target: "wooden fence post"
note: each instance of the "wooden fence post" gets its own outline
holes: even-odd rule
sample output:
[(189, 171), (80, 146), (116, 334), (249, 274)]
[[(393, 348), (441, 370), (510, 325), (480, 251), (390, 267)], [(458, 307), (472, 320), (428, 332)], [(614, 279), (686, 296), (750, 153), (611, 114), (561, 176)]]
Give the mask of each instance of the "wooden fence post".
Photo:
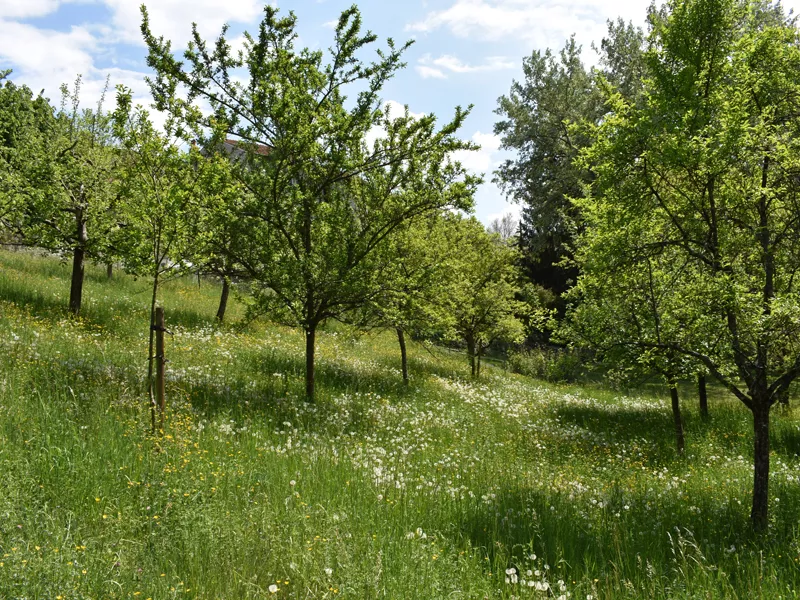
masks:
[(160, 415), (160, 425), (163, 430), (164, 427), (166, 403), (165, 402), (165, 365), (166, 361), (165, 356), (164, 338), (165, 332), (165, 320), (163, 307), (157, 307), (155, 317), (156, 322), (155, 326), (156, 340), (156, 401)]

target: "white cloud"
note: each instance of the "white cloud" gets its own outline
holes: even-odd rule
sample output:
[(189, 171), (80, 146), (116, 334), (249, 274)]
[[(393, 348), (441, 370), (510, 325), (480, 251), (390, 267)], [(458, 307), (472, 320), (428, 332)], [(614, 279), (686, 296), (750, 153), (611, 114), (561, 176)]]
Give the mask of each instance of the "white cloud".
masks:
[(416, 65), (415, 68), (422, 78), (428, 78), (445, 79), (448, 77), (439, 69), (435, 68), (424, 65)]
[(144, 80), (144, 73), (116, 67), (100, 69), (95, 66), (96, 57), (106, 51), (105, 42), (87, 27), (73, 27), (68, 31), (57, 31), (38, 28), (28, 24), (0, 19), (0, 64), (8, 64), (13, 66), (12, 80), (20, 84), (26, 84), (35, 94), (43, 90), (52, 103), (57, 106), (60, 101), (60, 85), (67, 84), (71, 91), (78, 75), (82, 76), (80, 94), (81, 106), (94, 108), (100, 98), (108, 75), (109, 86), (104, 107), (109, 111), (115, 104), (115, 86), (120, 83), (132, 89), (136, 98), (150, 102), (148, 88)]
[(474, 173), (490, 175), (491, 171), (499, 165), (499, 162), (494, 155), (499, 150), (500, 142), (500, 137), (493, 134), (478, 131), (472, 136), (471, 141), (481, 146), (479, 150), (475, 151), (461, 150), (454, 152), (452, 156), (453, 160), (460, 162), (466, 169)]
[(493, 153), (499, 150), (501, 143), (501, 137), (495, 134), (489, 133), (483, 133), (479, 131), (472, 136), (472, 141), (482, 146), (482, 149)]
[(228, 38), (228, 43), (231, 49), (232, 56), (237, 56), (240, 51), (244, 53), (247, 48), (247, 41), (246, 37), (242, 34), (233, 38)]
[(515, 207), (505, 202), (500, 191), (496, 185), (491, 182), (492, 172), (500, 165), (503, 151), (500, 150), (501, 137), (491, 133), (476, 131), (469, 140), (481, 146), (479, 151), (457, 151), (450, 156), (454, 160), (460, 162), (463, 167), (475, 174), (484, 176), (484, 183), (478, 187), (475, 197), (478, 218), (487, 225), (507, 211), (514, 211)]
[[(391, 117), (396, 118), (403, 116), (405, 113), (405, 105), (399, 102), (392, 100), (384, 101), (384, 109)], [(414, 119), (418, 119), (426, 115), (424, 114), (426, 113), (409, 111), (409, 115)]]
[(40, 29), (30, 25), (11, 21), (0, 20), (0, 38), (3, 42), (0, 46), (0, 63), (8, 63), (14, 66), (15, 77), (24, 76), (25, 82), (36, 92), (44, 88), (52, 98), (60, 84), (73, 81), (78, 73), (87, 73), (92, 69), (93, 63), (92, 53), (98, 49), (98, 41), (86, 27), (73, 27), (67, 32)]
[(437, 58), (433, 59), (430, 54), (426, 54), (418, 60), (417, 70), (423, 78), (431, 77), (446, 78), (444, 70), (459, 74), (501, 70), (515, 68), (515, 63), (502, 56), (495, 56), (487, 57), (483, 64), (476, 65), (472, 65), (464, 63), (457, 57), (450, 55), (443, 55)]
[(500, 41), (514, 39), (534, 44), (538, 47), (560, 47), (568, 36), (574, 33), (586, 49), (592, 40), (599, 40), (605, 32), (605, 21), (620, 16), (635, 23), (644, 23), (646, 6), (642, 0), (620, 0), (612, 4), (605, 0), (562, 0), (554, 2), (550, 0), (455, 0), (449, 8), (428, 13), (423, 20), (406, 25), (406, 31), (428, 33), (442, 29), (449, 30), (453, 35), (471, 40)]
[[(149, 0), (145, 2), (149, 14), (151, 31), (157, 36), (163, 36), (177, 46), (183, 46), (191, 37), (191, 24), (196, 22), (199, 33), (206, 39), (215, 40), (225, 23), (249, 23), (257, 19), (263, 9), (264, 3), (259, 0), (227, 0), (223, 2), (216, 0), (194, 0), (190, 2), (183, 0)], [(112, 11), (112, 24), (118, 31), (121, 41), (139, 44), (143, 43), (140, 28), (141, 22), (140, 3), (129, 0), (102, 0)]]
[[(52, 102), (57, 104), (60, 96), (59, 87), (62, 83), (72, 84), (78, 74), (82, 74), (81, 105), (92, 106), (99, 100), (106, 76), (110, 75), (110, 92), (106, 107), (113, 107), (114, 86), (119, 83), (131, 88), (135, 98), (149, 105), (149, 91), (144, 81), (144, 73), (118, 68), (99, 68), (95, 66), (100, 58), (116, 65), (115, 47), (119, 42), (141, 44), (139, 3), (130, 0), (13, 0), (0, 0), (0, 64), (14, 66), (13, 79), (37, 92), (43, 89)], [(185, 44), (191, 33), (191, 22), (197, 22), (200, 33), (213, 41), (225, 22), (254, 22), (263, 10), (263, 0), (226, 0), (225, 4), (214, 0), (161, 0), (149, 3), (151, 26), (154, 34), (173, 40), (177, 47)], [(38, 17), (54, 12), (64, 3), (93, 2), (105, 4), (111, 11), (111, 19), (103, 23), (74, 26), (66, 31), (51, 30), (13, 20)], [(244, 36), (237, 36), (230, 42), (235, 52), (244, 46)]]
[(60, 0), (0, 0), (0, 18), (25, 18), (40, 17), (56, 11), (61, 3)]

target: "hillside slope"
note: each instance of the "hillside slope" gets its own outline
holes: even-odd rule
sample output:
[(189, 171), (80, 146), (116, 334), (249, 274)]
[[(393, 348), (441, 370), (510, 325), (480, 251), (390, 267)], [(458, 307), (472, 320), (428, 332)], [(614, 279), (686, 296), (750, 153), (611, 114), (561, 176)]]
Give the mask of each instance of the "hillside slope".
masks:
[(85, 317), (67, 318), (68, 268), (55, 260), (17, 252), (0, 254), (0, 598), (198, 598), (211, 599), (288, 598), (795, 598), (800, 587), (799, 489), (800, 422), (792, 415), (775, 415), (771, 529), (764, 539), (748, 534), (751, 435), (748, 415), (734, 403), (719, 399), (707, 424), (687, 409), (687, 458), (678, 457), (672, 447), (671, 415), (664, 399), (550, 386), (490, 367), (480, 381), (470, 380), (463, 356), (411, 345), (411, 386), (402, 386), (396, 342), (390, 335), (362, 335), (333, 325), (319, 337), (318, 403), (303, 402), (303, 337), (295, 331), (262, 323), (242, 324), (243, 306), (231, 306), (232, 327), (213, 325), (218, 289), (211, 282), (177, 281), (164, 288), (168, 329), (168, 421), (163, 435), (150, 436), (143, 383), (147, 356), (147, 284), (121, 275), (107, 281), (101, 268), (88, 274)]

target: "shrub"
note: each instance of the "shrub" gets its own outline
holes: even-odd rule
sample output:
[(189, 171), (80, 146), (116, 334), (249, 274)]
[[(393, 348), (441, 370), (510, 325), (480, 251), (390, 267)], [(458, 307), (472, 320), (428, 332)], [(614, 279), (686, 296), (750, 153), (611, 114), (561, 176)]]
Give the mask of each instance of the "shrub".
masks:
[(581, 378), (584, 373), (585, 357), (573, 350), (553, 348), (533, 348), (510, 353), (507, 362), (507, 366), (512, 372), (551, 382), (574, 382)]

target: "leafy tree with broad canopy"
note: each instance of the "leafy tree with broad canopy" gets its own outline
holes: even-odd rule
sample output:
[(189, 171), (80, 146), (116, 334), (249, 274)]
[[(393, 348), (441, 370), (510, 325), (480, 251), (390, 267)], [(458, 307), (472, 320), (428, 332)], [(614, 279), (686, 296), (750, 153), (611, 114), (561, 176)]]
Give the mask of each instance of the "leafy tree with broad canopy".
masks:
[[(660, 13), (651, 13), (651, 27), (643, 101), (634, 103), (611, 93), (608, 112), (597, 127), (595, 142), (585, 155), (596, 176), (584, 206), (590, 208), (589, 235), (580, 241), (584, 271), (580, 286), (614, 292), (616, 268), (630, 273), (634, 261), (604, 261), (592, 240), (607, 235), (618, 240), (647, 220), (658, 236), (630, 236), (618, 247), (623, 255), (673, 256), (673, 260), (659, 260), (663, 281), (676, 281), (673, 297), (682, 301), (667, 303), (666, 317), (674, 323), (677, 335), (641, 341), (641, 347), (688, 356), (701, 364), (752, 412), (754, 428), (754, 479), (751, 518), (755, 530), (764, 531), (768, 526), (769, 444), (770, 409), (800, 373), (800, 299), (796, 274), (800, 259), (800, 118), (800, 35), (794, 21), (785, 19), (779, 6), (751, 0), (673, 0)], [(676, 279), (676, 269), (685, 269), (686, 276)], [(678, 334), (679, 329), (708, 335)]]
[(104, 91), (95, 111), (80, 108), (80, 75), (71, 91), (66, 85), (61, 85), (62, 99), (60, 109), (54, 113), (43, 98), (32, 99), (25, 88), (15, 88), (9, 81), (3, 89), (1, 109), (12, 118), (0, 128), (4, 130), (16, 123), (22, 128), (14, 134), (4, 133), (6, 142), (11, 143), (3, 153), (3, 168), (9, 173), (1, 186), (10, 188), (3, 196), (15, 199), (14, 219), (6, 219), (22, 243), (37, 246), (65, 256), (72, 255), (72, 271), (69, 304), (70, 312), (78, 316), (82, 305), (85, 262), (88, 257), (107, 263), (113, 252), (110, 241), (119, 224), (113, 181), (115, 154), (109, 115), (103, 109)]
[(521, 341), (525, 333), (525, 327), (520, 317), (530, 314), (530, 306), (518, 299), (521, 293), (518, 264), (518, 250), (495, 234), (487, 232), (483, 225), (474, 218), (450, 219), (449, 246), (457, 250), (444, 294), (452, 320), (450, 337), (465, 342), (472, 376), (480, 377), (481, 359), (486, 349), (494, 342), (504, 342), (513, 343)]
[(404, 385), (409, 383), (408, 357), (406, 335), (421, 339), (442, 338), (454, 327), (453, 312), (448, 296), (453, 280), (457, 275), (456, 267), (459, 253), (464, 250), (452, 244), (453, 223), (461, 218), (457, 215), (446, 213), (434, 213), (405, 222), (390, 239), (390, 243), (381, 250), (390, 254), (384, 261), (390, 267), (384, 273), (382, 290), (351, 316), (354, 324), (365, 329), (386, 328), (394, 330), (397, 335), (401, 358), (401, 369)]
[[(378, 50), (372, 63), (359, 55), (378, 38), (372, 33), (361, 33), (361, 16), (356, 6), (343, 11), (337, 25), (328, 63), (323, 52), (296, 48), (296, 18), (293, 12), (282, 18), (274, 6), (266, 6), (256, 35), (245, 34), (244, 50), (234, 51), (226, 38), (226, 27), (214, 44), (207, 44), (193, 27), (193, 39), (181, 61), (173, 55), (170, 42), (153, 35), (144, 6), (142, 31), (149, 50), (148, 63), (157, 73), (150, 83), (156, 106), (188, 124), (207, 128), (200, 142), (206, 149), (220, 146), (230, 135), (247, 155), (234, 163), (236, 174), (253, 200), (244, 207), (251, 244), (240, 261), (252, 279), (260, 302), (274, 318), (303, 329), (306, 340), (306, 398), (313, 401), (315, 390), (314, 366), (316, 330), (325, 320), (341, 318), (379, 293), (388, 254), (379, 251), (397, 229), (410, 218), (445, 208), (469, 209), (478, 179), (449, 158), (456, 150), (476, 148), (455, 136), (470, 111), (456, 108), (453, 120), (437, 129), (435, 116), (390, 115), (383, 110), (380, 90), (403, 65), (401, 56), (410, 43), (397, 48), (390, 38), (386, 50)], [(367, 141), (377, 127), (384, 133), (370, 146)], [(208, 111), (196, 108), (197, 100), (210, 107)], [(347, 89), (354, 91), (352, 99), (344, 96)]]
[(685, 444), (677, 381), (698, 371), (697, 360), (669, 346), (675, 343), (687, 344), (692, 334), (700, 340), (710, 340), (709, 332), (686, 327), (684, 294), (688, 288), (699, 294), (697, 274), (688, 260), (675, 251), (647, 252), (648, 241), (658, 238), (657, 224), (643, 218), (630, 219), (626, 211), (596, 210), (589, 199), (583, 208), (590, 228), (579, 238), (580, 246), (576, 258), (585, 274), (565, 297), (571, 302), (567, 317), (557, 328), (556, 337), (561, 341), (594, 349), (601, 360), (612, 367), (617, 377), (626, 379), (657, 374), (669, 385), (677, 452), (683, 455)]
[(22, 206), (27, 203), (40, 203), (48, 193), (48, 189), (38, 183), (49, 178), (49, 164), (35, 159), (46, 154), (46, 145), (52, 143), (55, 127), (55, 118), (53, 109), (45, 97), (34, 95), (27, 86), (18, 86), (8, 78), (12, 71), (0, 71), (0, 82), (5, 82), (0, 89), (0, 225), (2, 234), (12, 234), (16, 232)]

